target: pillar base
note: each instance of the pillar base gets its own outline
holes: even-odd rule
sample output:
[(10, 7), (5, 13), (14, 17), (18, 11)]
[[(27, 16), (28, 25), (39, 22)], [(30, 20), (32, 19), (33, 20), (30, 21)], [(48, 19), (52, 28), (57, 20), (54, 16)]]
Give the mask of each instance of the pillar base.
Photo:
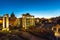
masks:
[(9, 29), (5, 28), (3, 28), (2, 31), (9, 31)]

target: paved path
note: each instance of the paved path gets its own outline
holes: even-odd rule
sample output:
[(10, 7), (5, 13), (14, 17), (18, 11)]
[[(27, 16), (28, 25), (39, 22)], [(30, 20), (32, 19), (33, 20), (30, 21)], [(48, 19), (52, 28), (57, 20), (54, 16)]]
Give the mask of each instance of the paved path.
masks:
[(40, 38), (36, 36), (32, 35), (31, 34), (26, 32), (22, 32), (22, 35), (23, 37), (28, 39), (29, 40), (46, 40), (41, 38)]

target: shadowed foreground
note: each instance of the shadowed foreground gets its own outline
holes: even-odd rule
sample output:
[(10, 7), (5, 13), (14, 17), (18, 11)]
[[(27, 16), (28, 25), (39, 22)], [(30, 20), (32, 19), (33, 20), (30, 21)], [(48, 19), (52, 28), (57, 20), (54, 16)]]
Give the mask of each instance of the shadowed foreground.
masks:
[(4, 32), (6, 33), (3, 32), (3, 34), (1, 31), (0, 36), (0, 40), (47, 40), (33, 35), (27, 32), (18, 32), (8, 33)]

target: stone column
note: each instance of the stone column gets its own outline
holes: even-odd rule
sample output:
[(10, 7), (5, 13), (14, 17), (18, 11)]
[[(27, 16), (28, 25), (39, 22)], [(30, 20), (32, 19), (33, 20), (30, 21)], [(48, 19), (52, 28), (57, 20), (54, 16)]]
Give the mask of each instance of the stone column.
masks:
[(8, 31), (9, 31), (9, 19), (8, 14), (5, 14), (3, 17), (3, 29), (1, 30), (5, 31), (3, 30)]

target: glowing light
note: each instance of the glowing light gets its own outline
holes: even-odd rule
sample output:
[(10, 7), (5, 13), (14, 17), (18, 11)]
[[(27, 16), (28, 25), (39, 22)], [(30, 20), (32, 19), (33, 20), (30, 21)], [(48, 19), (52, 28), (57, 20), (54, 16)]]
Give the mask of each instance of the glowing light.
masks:
[(4, 21), (0, 20), (0, 24), (1, 23)]
[(55, 31), (55, 36), (58, 37), (60, 37), (60, 33), (56, 32)]

